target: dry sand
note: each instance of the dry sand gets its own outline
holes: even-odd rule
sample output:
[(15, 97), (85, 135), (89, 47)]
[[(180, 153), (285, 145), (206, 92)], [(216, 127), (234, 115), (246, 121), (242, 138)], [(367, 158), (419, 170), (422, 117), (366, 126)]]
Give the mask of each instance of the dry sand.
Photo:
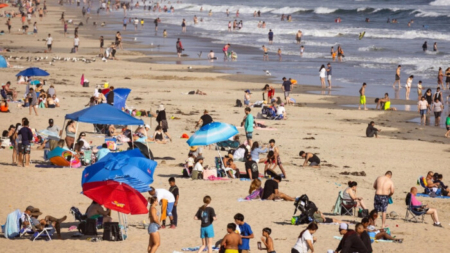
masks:
[[(264, 121), (277, 131), (255, 130), (253, 140), (266, 143), (273, 138), (277, 141), (288, 178), (280, 183), (281, 191), (292, 196), (307, 194), (324, 213), (329, 213), (335, 202), (339, 190), (345, 189), (347, 180), (358, 181), (358, 194), (372, 210), (374, 191), (372, 187), (374, 179), (391, 169), (396, 190), (389, 211), (395, 211), (402, 219), (405, 215), (405, 195), (416, 182), (417, 178), (430, 170), (442, 173), (448, 178), (448, 139), (443, 138), (444, 130), (404, 122), (414, 114), (406, 112), (360, 111), (353, 109), (344, 109), (335, 104), (345, 100), (347, 104), (357, 102), (356, 98), (307, 95), (302, 92), (304, 88), (295, 88), (300, 93), (293, 96), (302, 106), (287, 107), (288, 121)], [(165, 145), (150, 144), (158, 163), (154, 184), (155, 188), (168, 188), (168, 177), (182, 175), (178, 164), (184, 162), (189, 149), (184, 139), (178, 138), (184, 133), (191, 134), (202, 110), (209, 109), (214, 120), (239, 125), (244, 115), (244, 108), (233, 108), (236, 98), (242, 99), (245, 88), (253, 89), (255, 99), (260, 97), (259, 89), (265, 84), (258, 81), (247, 83), (232, 81), (233, 77), (211, 72), (210, 67), (196, 67), (188, 73), (186, 65), (166, 65), (132, 61), (146, 56), (138, 52), (125, 52), (118, 50), (118, 57), (122, 60), (86, 64), (81, 62), (56, 62), (53, 67), (46, 62), (11, 61), (12, 65), (41, 67), (51, 74), (46, 80), (54, 84), (62, 107), (54, 109), (39, 109), (40, 116), (28, 115), (28, 108), (22, 109), (11, 103), (11, 114), (1, 114), (0, 129), (7, 129), (9, 125), (17, 123), (23, 117), (28, 117), (33, 128), (44, 129), (49, 118), (54, 118), (56, 125), (62, 126), (65, 114), (83, 109), (97, 84), (107, 81), (115, 87), (127, 87), (133, 89), (127, 102), (130, 107), (148, 110), (164, 102), (168, 116), (176, 116), (181, 120), (168, 120), (173, 142)], [(246, 196), (250, 182), (235, 180), (214, 182), (177, 178), (181, 195), (178, 209), (180, 225), (175, 229), (160, 230), (162, 244), (159, 252), (181, 251), (181, 248), (200, 245), (199, 232), (201, 224), (193, 218), (205, 195), (210, 195), (218, 218), (214, 224), (217, 241), (225, 235), (227, 223), (233, 222), (233, 216), (239, 212), (245, 215), (245, 221), (251, 225), (255, 235), (250, 244), (253, 252), (257, 252), (256, 244), (264, 227), (272, 228), (276, 252), (290, 252), (304, 226), (293, 226), (289, 224), (294, 208), (291, 202), (254, 201), (238, 202), (238, 198)], [(2, 183), (0, 217), (2, 224), (8, 213), (18, 208), (22, 210), (29, 205), (39, 207), (44, 214), (59, 217), (68, 214), (70, 206), (77, 206), (84, 212), (91, 200), (81, 194), (81, 169), (66, 169), (21, 168), (11, 165), (11, 150), (0, 150), (0, 178)], [(63, 239), (50, 242), (0, 239), (1, 252), (114, 252), (145, 252), (149, 241), (147, 231), (136, 225), (148, 219), (146, 215), (129, 216), (130, 225), (128, 241), (91, 243), (84, 238), (72, 238), (67, 228), (77, 224), (71, 216), (63, 226)], [(449, 225), (449, 200), (425, 198), (418, 199), (437, 208), (444, 228), (433, 227), (430, 216), (425, 217), (426, 224), (406, 223), (400, 219), (386, 221), (394, 236), (405, 239), (403, 244), (377, 243), (372, 244), (374, 252), (445, 252), (448, 245)], [(58, 21), (62, 8), (49, 6), (49, 13), (43, 22), (39, 22), (39, 36), (36, 38), (16, 33), (0, 36), (1, 47), (10, 47), (15, 51), (4, 56), (46, 56), (75, 57), (67, 53), (72, 45), (72, 39), (62, 37), (62, 26)], [(340, 242), (332, 237), (338, 235), (338, 225), (318, 225), (316, 252), (335, 249)], [(297, 152), (301, 150), (317, 153), (325, 166), (319, 169), (303, 168)], [(95, 57), (99, 41), (83, 36), (88, 27), (82, 27), (80, 52), (76, 56)], [(366, 124), (372, 120), (381, 125), (382, 131), (378, 139), (365, 138)], [(50, 31), (54, 39), (54, 54), (35, 53), (44, 51), (45, 42), (41, 41)], [(3, 83), (14, 78), (19, 69), (3, 69), (0, 73)], [(34, 164), (43, 163), (43, 151), (33, 148), (31, 157)], [(205, 164), (213, 164), (216, 150), (204, 150)], [(365, 171), (367, 176), (363, 177), (339, 175), (344, 171)], [(91, 88), (83, 88), (78, 84), (82, 73), (90, 80)], [(183, 94), (196, 88), (206, 92), (208, 96), (192, 96)], [(80, 130), (92, 131), (92, 125), (80, 124)], [(95, 143), (100, 144), (103, 138), (88, 136)], [(24, 86), (13, 84), (23, 96)], [(15, 17), (13, 27), (16, 32), (20, 21)], [(353, 220), (358, 218), (337, 216), (338, 219)], [(142, 118), (146, 122), (156, 124), (152, 118)], [(185, 113), (195, 112), (191, 115), (180, 114), (179, 110)], [(68, 18), (75, 18), (66, 12)], [(73, 34), (72, 26), (68, 33)], [(241, 139), (244, 132), (240, 129)]]

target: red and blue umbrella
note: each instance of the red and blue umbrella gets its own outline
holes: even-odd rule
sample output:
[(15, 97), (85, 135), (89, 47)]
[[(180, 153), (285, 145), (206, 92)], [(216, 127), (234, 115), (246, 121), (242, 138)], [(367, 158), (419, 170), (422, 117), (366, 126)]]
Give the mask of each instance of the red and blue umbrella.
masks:
[(90, 166), (86, 167), (82, 174), (82, 185), (87, 183), (110, 180), (125, 183), (140, 192), (146, 192), (150, 190), (150, 186), (149, 185), (153, 183), (153, 177), (157, 164), (155, 161), (148, 159), (144, 156), (142, 154), (139, 149), (134, 149), (127, 151), (108, 154), (98, 162)]
[(105, 181), (97, 182), (92, 182), (83, 184), (83, 194), (90, 198), (99, 204), (105, 206), (105, 207), (123, 214), (145, 214), (149, 212), (147, 208), (148, 202), (142, 194), (127, 184), (110, 180)]

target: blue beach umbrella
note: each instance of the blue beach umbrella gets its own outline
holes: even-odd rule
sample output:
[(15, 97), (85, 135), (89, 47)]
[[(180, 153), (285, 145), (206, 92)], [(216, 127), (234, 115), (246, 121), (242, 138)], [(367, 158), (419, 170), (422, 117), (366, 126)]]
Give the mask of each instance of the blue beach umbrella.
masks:
[(193, 134), (188, 140), (187, 142), (189, 146), (204, 146), (208, 145), (227, 140), (237, 134), (239, 133), (235, 126), (229, 124), (218, 122), (214, 122), (204, 126)]
[(33, 67), (31, 67), (16, 74), (16, 76), (49, 76), (49, 73), (39, 68)]
[(82, 174), (82, 185), (86, 183), (111, 180), (125, 183), (140, 192), (146, 192), (150, 190), (150, 184), (153, 183), (153, 176), (157, 163), (144, 157), (138, 149), (137, 149), (115, 153), (110, 153), (93, 165), (86, 167)]
[(0, 68), (7, 68), (7, 63), (6, 59), (2, 56), (0, 54)]

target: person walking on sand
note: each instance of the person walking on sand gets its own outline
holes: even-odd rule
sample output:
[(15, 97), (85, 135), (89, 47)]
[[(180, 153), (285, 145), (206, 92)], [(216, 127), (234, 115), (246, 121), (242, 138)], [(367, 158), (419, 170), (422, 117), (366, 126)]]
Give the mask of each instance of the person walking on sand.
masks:
[(290, 98), (290, 93), (292, 89), (292, 83), (291, 81), (286, 79), (286, 77), (283, 77), (282, 80), (283, 81), (282, 85), (282, 89), (284, 93), (284, 97), (286, 102), (286, 105), (293, 104), (293, 103)]
[(181, 42), (180, 38), (178, 38), (176, 44), (176, 51), (177, 49), (178, 58), (181, 58), (181, 54), (184, 49)]
[(399, 87), (399, 89), (401, 89), (400, 76), (401, 69), (401, 65), (398, 65), (397, 70), (396, 68), (395, 81), (393, 85), (394, 90), (395, 88), (396, 83), (398, 83)]
[(200, 236), (202, 240), (202, 245), (197, 252), (200, 253), (208, 246), (208, 253), (212, 253), (212, 250), (214, 234), (213, 221), (216, 221), (217, 219), (214, 208), (210, 207), (211, 200), (211, 196), (204, 196), (203, 201), (204, 205), (199, 208), (194, 218), (196, 220), (201, 220), (201, 225)]
[(386, 217), (387, 209), (389, 202), (391, 198), (394, 193), (394, 185), (391, 179), (392, 177), (392, 173), (391, 171), (387, 171), (384, 176), (379, 176), (375, 181), (372, 187), (376, 190), (374, 198), (374, 207), (377, 211), (382, 213), (382, 228), (386, 228)]
[(74, 47), (75, 53), (77, 53), (79, 49), (80, 40), (78, 36), (79, 35), (75, 35), (74, 42)]
[(360, 95), (360, 103), (358, 109), (359, 110), (361, 109), (361, 105), (363, 105), (365, 111), (366, 109), (367, 111), (366, 104), (366, 98), (365, 93), (366, 85), (368, 84), (364, 83), (363, 82), (362, 86), (359, 91)]
[(263, 44), (262, 48), (263, 50), (263, 61), (269, 61), (268, 52), (267, 46), (266, 48)]
[(46, 40), (47, 50), (48, 53), (51, 53), (52, 49), (52, 45), (53, 39), (51, 36), (51, 34), (48, 34), (48, 36)]
[(160, 235), (158, 231), (160, 228), (160, 219), (159, 219), (156, 207), (158, 206), (158, 202), (156, 198), (157, 197), (150, 197), (149, 196), (148, 201), (150, 205), (149, 211), (149, 215), (150, 223), (148, 227), (149, 238), (148, 253), (155, 253), (159, 247), (160, 245)]

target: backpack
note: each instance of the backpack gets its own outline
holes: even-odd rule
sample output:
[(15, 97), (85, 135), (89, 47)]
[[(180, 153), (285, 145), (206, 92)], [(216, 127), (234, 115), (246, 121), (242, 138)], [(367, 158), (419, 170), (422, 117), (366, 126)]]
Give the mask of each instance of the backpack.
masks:
[[(78, 226), (80, 227), (79, 230), (79, 232), (85, 235), (97, 235), (97, 220), (95, 219), (87, 219), (86, 221), (82, 221)], [(84, 232), (81, 232), (80, 229), (81, 227), (81, 231), (83, 229), (83, 225), (81, 224), (85, 224), (84, 227)]]
[(107, 222), (103, 224), (105, 225), (104, 226), (103, 241), (119, 241), (123, 240), (121, 235), (119, 226), (118, 222)]
[(234, 107), (243, 107), (242, 101), (238, 99), (236, 101), (236, 106)]

